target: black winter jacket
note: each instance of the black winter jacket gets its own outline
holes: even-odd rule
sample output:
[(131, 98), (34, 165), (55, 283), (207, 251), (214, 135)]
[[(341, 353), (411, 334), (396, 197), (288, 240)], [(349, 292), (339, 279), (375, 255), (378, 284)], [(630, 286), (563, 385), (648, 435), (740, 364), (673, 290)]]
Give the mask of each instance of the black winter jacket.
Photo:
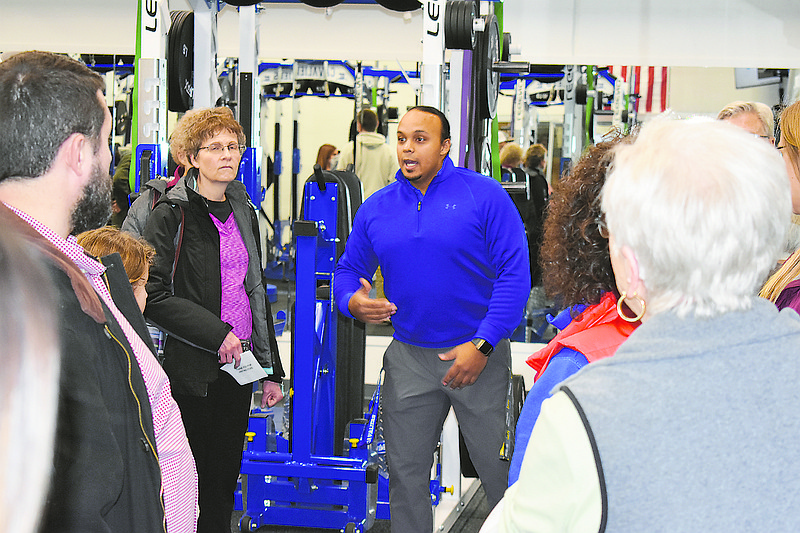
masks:
[[(5, 231), (15, 231), (40, 252), (50, 272), (58, 302), (59, 332), (61, 359), (58, 409), (51, 486), (41, 520), (40, 531), (80, 533), (166, 532), (160, 472), (156, 451), (151, 408), (141, 372), (134, 354), (119, 324), (77, 266), (38, 232), (0, 203), (0, 226)], [(107, 268), (104, 277), (113, 301), (145, 343), (153, 350), (150, 337), (118, 254), (102, 259)]]
[[(165, 531), (160, 470), (156, 453), (151, 409), (142, 375), (133, 352), (121, 328), (107, 307), (103, 304), (107, 324), (99, 324), (83, 312), (66, 274), (60, 270), (52, 268), (54, 282), (60, 297), (60, 321), (62, 354), (61, 387), (56, 440), (55, 469), (41, 531), (54, 532), (120, 532)], [(115, 254), (102, 260), (108, 268), (105, 276), (114, 302), (148, 346), (152, 346), (147, 329), (132, 292), (119, 255)]]
[[(205, 397), (208, 384), (216, 380), (219, 373), (218, 350), (232, 326), (221, 320), (221, 281), (219, 232), (210, 217), (205, 199), (194, 190), (196, 180), (191, 175), (183, 178), (165, 195), (161, 198), (148, 219), (143, 236), (156, 250), (156, 263), (151, 269), (147, 286), (148, 298), (144, 316), (169, 334), (164, 349), (164, 367), (175, 393)], [(226, 192), (250, 259), (245, 285), (253, 318), (252, 351), (261, 365), (274, 370), (270, 380), (280, 383), (284, 374), (278, 352), (270, 306), (266, 293), (266, 284), (261, 265), (260, 235), (256, 215), (242, 182), (234, 181), (228, 185)], [(176, 262), (176, 242), (181, 248)]]

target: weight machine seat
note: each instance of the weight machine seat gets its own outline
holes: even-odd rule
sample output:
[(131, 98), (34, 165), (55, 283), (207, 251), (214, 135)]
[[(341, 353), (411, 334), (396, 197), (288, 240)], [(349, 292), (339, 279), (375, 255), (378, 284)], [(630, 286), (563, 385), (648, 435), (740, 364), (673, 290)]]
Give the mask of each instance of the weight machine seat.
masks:
[[(305, 182), (313, 181), (339, 184), (340, 190), (339, 212), (337, 223), (337, 237), (339, 241), (337, 248), (337, 259), (343, 252), (346, 241), (352, 229), (353, 220), (356, 212), (362, 203), (362, 188), (360, 180), (352, 171), (325, 171), (316, 164), (314, 173)], [(304, 220), (303, 209), (301, 204), (300, 220)]]

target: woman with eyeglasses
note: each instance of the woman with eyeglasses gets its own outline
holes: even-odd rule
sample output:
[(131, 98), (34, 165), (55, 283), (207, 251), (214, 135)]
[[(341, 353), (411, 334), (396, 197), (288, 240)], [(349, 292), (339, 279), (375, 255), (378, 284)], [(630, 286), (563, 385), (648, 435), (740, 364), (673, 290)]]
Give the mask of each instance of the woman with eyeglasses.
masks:
[(156, 259), (147, 286), (148, 295), (145, 317), (168, 333), (164, 349), (164, 368), (171, 381), (173, 395), (181, 410), (187, 434), (197, 465), (199, 488), (199, 533), (225, 531), (229, 529), (249, 412), (252, 384), (241, 385), (219, 367), (232, 361), (238, 367), (243, 351), (249, 349), (270, 376), (261, 382), (261, 407), (273, 405), (282, 399), (281, 379), (284, 375), (277, 348), (261, 262), (260, 237), (257, 216), (244, 185), (236, 179), (244, 146), (244, 132), (228, 108), (192, 109), (180, 119), (171, 138), (182, 140), (190, 167), (187, 173), (156, 205), (147, 222), (143, 236), (156, 249)]
[[(777, 146), (783, 158), (790, 181), (793, 214), (800, 215), (800, 100), (783, 110), (780, 117), (781, 134)], [(781, 267), (769, 278), (758, 295), (776, 303), (779, 309), (791, 308), (800, 313), (800, 248), (788, 257)]]
[(547, 346), (529, 357), (526, 363), (537, 371), (535, 381), (526, 399), (516, 424), (515, 445), (509, 472), (509, 485), (513, 484), (519, 476), (522, 459), (543, 401), (548, 398), (553, 387), (589, 363), (610, 356), (639, 324), (638, 317), (618, 302), (608, 245), (608, 235), (601, 215), (599, 197), (611, 160), (611, 150), (625, 138), (616, 137), (589, 147), (571, 172), (555, 185), (544, 227), (544, 236), (541, 253), (545, 291), (558, 302), (563, 311), (548, 321), (561, 331)]

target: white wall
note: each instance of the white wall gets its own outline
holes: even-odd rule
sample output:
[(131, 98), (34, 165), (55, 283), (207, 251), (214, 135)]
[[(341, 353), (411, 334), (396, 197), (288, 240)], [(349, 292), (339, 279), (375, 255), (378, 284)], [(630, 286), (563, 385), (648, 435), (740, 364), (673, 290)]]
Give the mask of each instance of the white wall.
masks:
[(522, 46), (524, 59), (543, 64), (611, 64), (645, 65), (795, 68), (800, 66), (800, 5), (794, 0), (508, 0), (505, 4), (505, 31), (510, 31), (514, 43)]
[[(505, 0), (505, 30), (512, 33), (514, 44), (523, 47), (522, 59), (537, 63), (660, 65), (681, 66), (800, 67), (800, 7), (795, 0)], [(298, 4), (261, 4), (261, 39), (263, 55), (278, 58), (394, 60), (415, 61), (421, 57), (422, 16), (419, 10), (411, 14), (394, 13), (376, 4), (342, 4), (327, 10)], [(135, 45), (136, 0), (31, 0), (0, 0), (0, 52), (34, 48), (81, 53), (133, 53)], [(235, 56), (238, 45), (238, 25), (235, 9), (227, 6), (219, 16), (221, 54)], [(170, 0), (171, 9), (188, 9), (188, 0)]]
[(672, 67), (669, 72), (670, 77), (669, 104), (673, 111), (682, 115), (703, 114), (710, 114), (715, 116), (717, 112), (730, 102), (738, 100), (763, 102), (771, 106), (779, 103), (778, 89), (777, 85), (743, 89), (735, 89), (734, 68)]
[(71, 53), (108, 53), (133, 54), (135, 47), (135, 35), (137, 0), (77, 0), (73, 2), (64, 2), (57, 0), (0, 0), (0, 51), (4, 52), (37, 49)]

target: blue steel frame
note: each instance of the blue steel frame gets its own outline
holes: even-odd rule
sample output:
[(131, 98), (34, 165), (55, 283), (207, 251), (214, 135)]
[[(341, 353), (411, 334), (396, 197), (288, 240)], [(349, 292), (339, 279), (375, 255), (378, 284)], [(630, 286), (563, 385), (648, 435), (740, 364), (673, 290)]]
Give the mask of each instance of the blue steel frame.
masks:
[(257, 211), (264, 199), (265, 193), (261, 186), (261, 169), (258, 163), (256, 150), (261, 150), (260, 145), (258, 148), (254, 147), (247, 147), (241, 159), (240, 170), (238, 178), (244, 183), (254, 205)]
[(139, 192), (143, 183), (141, 183), (142, 170), (142, 157), (144, 153), (149, 150), (150, 154), (147, 161), (149, 180), (166, 174), (166, 168), (163, 164), (162, 153), (162, 147), (158, 144), (141, 143), (136, 146), (134, 157), (132, 164), (136, 170), (132, 191)]
[(266, 524), (336, 529), (360, 532), (370, 528), (375, 518), (377, 493), (378, 466), (367, 454), (359, 453), (360, 457), (334, 456), (334, 403), (336, 367), (336, 312), (331, 290), (336, 257), (338, 201), (339, 184), (308, 181), (304, 189), (304, 220), (295, 222), (296, 256), (296, 292), (294, 342), (295, 348), (292, 368), (293, 390), (291, 394), (291, 428), (289, 442), (270, 433), (266, 417), (255, 415), (250, 419), (251, 440), (243, 456), (241, 472), (247, 475), (247, 506), (239, 527), (244, 531), (253, 531)]

